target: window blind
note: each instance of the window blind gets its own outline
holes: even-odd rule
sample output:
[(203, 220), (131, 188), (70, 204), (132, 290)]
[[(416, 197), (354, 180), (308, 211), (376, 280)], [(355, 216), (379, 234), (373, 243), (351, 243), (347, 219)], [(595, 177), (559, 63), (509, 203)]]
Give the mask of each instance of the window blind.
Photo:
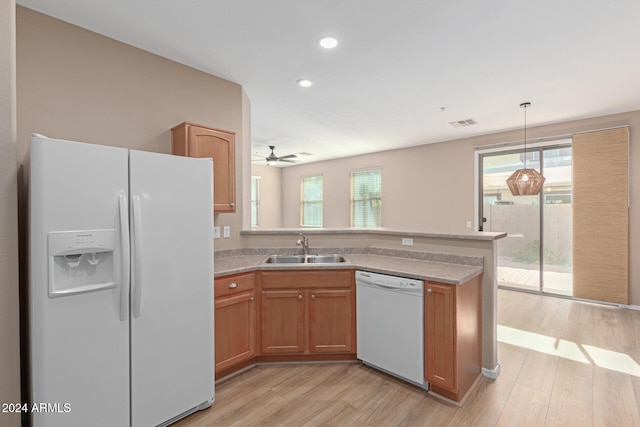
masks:
[(259, 190), (260, 176), (252, 176), (251, 179), (251, 227), (259, 227)]
[(574, 297), (623, 304), (629, 304), (629, 211), (628, 207), (629, 195), (628, 189), (629, 169), (628, 165), (629, 133), (628, 128), (617, 128), (574, 135), (573, 140), (573, 257)]
[(301, 186), (302, 190), (301, 201), (301, 226), (318, 227), (323, 227), (323, 193), (322, 176), (312, 176), (310, 177), (303, 177)]
[(350, 223), (351, 227), (360, 228), (370, 228), (381, 227), (381, 170), (379, 168), (356, 171), (351, 172), (351, 218)]

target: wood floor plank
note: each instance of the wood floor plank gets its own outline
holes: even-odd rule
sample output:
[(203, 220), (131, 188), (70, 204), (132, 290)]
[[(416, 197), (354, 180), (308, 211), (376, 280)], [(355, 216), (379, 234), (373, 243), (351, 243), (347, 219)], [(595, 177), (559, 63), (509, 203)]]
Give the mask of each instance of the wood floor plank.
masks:
[(547, 414), (546, 426), (574, 426), (588, 427), (593, 425), (593, 402), (592, 381), (584, 376), (575, 375), (560, 370), (556, 375), (556, 380), (552, 391)]
[(638, 406), (630, 376), (622, 373), (606, 369), (595, 367), (593, 375), (593, 425), (635, 426), (640, 424), (640, 414)]
[(559, 358), (555, 356), (530, 350), (518, 376), (517, 383), (519, 384), (540, 390), (546, 393), (551, 393), (556, 375)]
[(516, 383), (506, 403), (503, 411), (496, 425), (500, 427), (527, 426), (542, 426), (545, 424), (547, 411), (551, 394), (531, 387)]
[(463, 407), (458, 409), (451, 421), (450, 426), (495, 426), (502, 412), (515, 383), (521, 371), (528, 352), (508, 344), (499, 343), (498, 354), (501, 361), (501, 373), (497, 380), (482, 378), (465, 403)]

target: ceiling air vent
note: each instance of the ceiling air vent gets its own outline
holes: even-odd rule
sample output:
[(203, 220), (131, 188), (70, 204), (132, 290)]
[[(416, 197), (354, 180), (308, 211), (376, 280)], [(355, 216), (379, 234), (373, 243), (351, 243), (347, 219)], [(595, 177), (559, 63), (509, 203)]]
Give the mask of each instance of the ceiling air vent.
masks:
[(466, 119), (464, 120), (449, 122), (451, 126), (456, 128), (469, 126), (477, 124), (476, 120), (470, 119)]

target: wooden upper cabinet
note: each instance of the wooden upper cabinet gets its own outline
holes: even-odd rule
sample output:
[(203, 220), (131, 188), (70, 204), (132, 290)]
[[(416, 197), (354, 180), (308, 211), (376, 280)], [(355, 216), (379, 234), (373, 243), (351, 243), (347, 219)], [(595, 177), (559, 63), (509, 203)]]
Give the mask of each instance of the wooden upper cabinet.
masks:
[(213, 158), (214, 166), (214, 213), (236, 213), (235, 168), (235, 133), (228, 131), (206, 127), (188, 122), (184, 122), (172, 129), (172, 154), (189, 157), (208, 158)]

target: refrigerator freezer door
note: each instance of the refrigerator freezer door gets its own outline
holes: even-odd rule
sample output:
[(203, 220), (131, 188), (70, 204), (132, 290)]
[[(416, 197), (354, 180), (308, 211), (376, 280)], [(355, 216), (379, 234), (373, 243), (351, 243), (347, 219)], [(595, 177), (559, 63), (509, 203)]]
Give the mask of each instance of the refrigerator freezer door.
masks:
[[(77, 143), (34, 136), (31, 141), (30, 192), (30, 267), (29, 300), (31, 363), (31, 400), (37, 410), (32, 412), (33, 427), (48, 426), (124, 426), (129, 424), (129, 352), (128, 323), (120, 320), (122, 281), (121, 244), (119, 235), (118, 202), (119, 195), (128, 195), (128, 152), (124, 149)], [(98, 235), (81, 230), (104, 230), (106, 246), (96, 240), (98, 246), (84, 253), (82, 248), (91, 247), (90, 239)], [(59, 275), (57, 285), (59, 290), (50, 295), (49, 274)], [(58, 244), (75, 248), (67, 256)], [(100, 287), (110, 281), (113, 268), (116, 281), (114, 285)], [(58, 258), (57, 264), (50, 264), (49, 251)], [(55, 240), (61, 236), (71, 238), (72, 243)], [(83, 285), (96, 289), (80, 289)]]
[(131, 227), (132, 278), (131, 351), (132, 425), (136, 427), (159, 425), (212, 402), (214, 394), (213, 312), (212, 164), (210, 159), (197, 159), (153, 153), (130, 151)]

